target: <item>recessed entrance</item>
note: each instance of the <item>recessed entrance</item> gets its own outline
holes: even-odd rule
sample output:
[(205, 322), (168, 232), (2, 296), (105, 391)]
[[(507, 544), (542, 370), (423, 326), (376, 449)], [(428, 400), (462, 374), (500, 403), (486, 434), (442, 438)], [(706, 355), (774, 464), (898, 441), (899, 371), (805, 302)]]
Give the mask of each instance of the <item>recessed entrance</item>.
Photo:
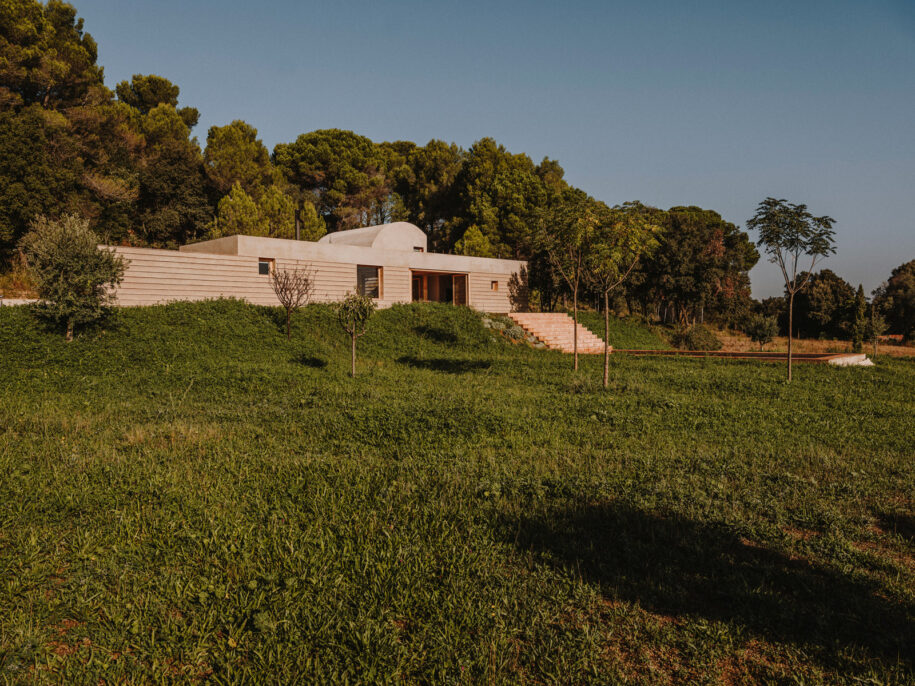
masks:
[(412, 301), (417, 302), (439, 302), (460, 305), (467, 305), (467, 274), (459, 274), (434, 272), (412, 271)]

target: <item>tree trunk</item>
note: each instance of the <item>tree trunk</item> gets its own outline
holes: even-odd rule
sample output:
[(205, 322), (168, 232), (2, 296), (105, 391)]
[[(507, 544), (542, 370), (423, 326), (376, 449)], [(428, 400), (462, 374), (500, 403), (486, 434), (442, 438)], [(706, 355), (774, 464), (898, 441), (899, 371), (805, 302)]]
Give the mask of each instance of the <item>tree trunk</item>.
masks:
[(289, 309), (287, 309), (286, 312), (287, 335), (287, 339), (291, 341), (291, 314)]
[(579, 367), (578, 352), (578, 334), (577, 330), (578, 322), (578, 308), (577, 287), (573, 292), (573, 322), (574, 320), (573, 329), (573, 370), (577, 371)]
[(793, 318), (793, 308), (794, 292), (792, 291), (789, 298), (789, 316), (788, 339), (788, 381), (792, 381), (792, 340)]
[(66, 341), (72, 342), (74, 335), (74, 323), (72, 319), (67, 319), (66, 337)]
[(878, 337), (875, 322), (875, 306), (872, 301), (871, 312), (871, 322), (873, 337), (873, 356), (875, 361), (878, 353)]
[(609, 301), (608, 292), (604, 291), (604, 321), (605, 325), (604, 346), (603, 386), (605, 389), (608, 388), (609, 366)]
[(351, 335), (351, 377), (355, 378), (356, 372), (356, 343), (357, 337), (354, 331)]

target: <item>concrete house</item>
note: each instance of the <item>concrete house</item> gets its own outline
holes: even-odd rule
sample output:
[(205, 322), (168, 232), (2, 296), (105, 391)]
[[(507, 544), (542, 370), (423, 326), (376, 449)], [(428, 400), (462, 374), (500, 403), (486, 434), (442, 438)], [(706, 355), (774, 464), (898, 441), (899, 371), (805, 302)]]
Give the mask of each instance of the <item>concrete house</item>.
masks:
[(485, 312), (506, 313), (520, 307), (518, 288), (526, 265), (523, 261), (471, 257), (427, 252), (427, 235), (420, 229), (406, 221), (327, 234), (316, 242), (237, 235), (183, 246), (176, 250), (112, 247), (129, 262), (123, 280), (116, 292), (118, 303), (125, 306), (156, 304), (179, 300), (197, 300), (221, 297), (236, 297), (255, 304), (278, 305), (270, 280), (272, 269), (311, 269), (315, 280), (314, 302), (330, 302), (340, 300), (350, 291), (372, 296), (381, 307), (416, 301), (428, 301), (467, 305)]

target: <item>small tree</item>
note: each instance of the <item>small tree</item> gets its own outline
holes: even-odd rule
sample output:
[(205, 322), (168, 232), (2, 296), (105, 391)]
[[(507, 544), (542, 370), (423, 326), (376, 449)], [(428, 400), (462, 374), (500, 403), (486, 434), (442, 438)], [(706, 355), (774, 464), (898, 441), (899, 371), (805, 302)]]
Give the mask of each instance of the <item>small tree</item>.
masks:
[(277, 268), (272, 272), (271, 281), (273, 289), (281, 305), (286, 311), (286, 321), (287, 339), (291, 339), (291, 315), (302, 307), (308, 304), (314, 290), (314, 274), (308, 270), (301, 270), (297, 268), (290, 270)]
[(753, 314), (748, 319), (744, 327), (744, 331), (750, 338), (754, 342), (759, 344), (761, 352), (763, 349), (764, 345), (772, 341), (778, 332), (778, 324), (775, 317), (767, 316), (760, 314)]
[(852, 336), (852, 348), (854, 353), (860, 353), (863, 348), (863, 343), (867, 333), (868, 316), (867, 309), (867, 301), (863, 289), (863, 285), (859, 285), (856, 294), (852, 314), (851, 330)]
[[(793, 307), (795, 295), (806, 286), (813, 272), (813, 268), (820, 259), (835, 253), (834, 242), (833, 219), (827, 216), (814, 217), (804, 204), (792, 204), (783, 199), (777, 199), (769, 197), (760, 203), (754, 216), (747, 223), (748, 228), (759, 232), (758, 245), (763, 246), (771, 262), (778, 264), (783, 275), (788, 296), (788, 381), (792, 380)], [(806, 272), (798, 273), (798, 264), (802, 256), (811, 257), (811, 263)]]
[(355, 378), (356, 370), (356, 342), (358, 338), (365, 334), (368, 321), (376, 307), (371, 297), (350, 293), (340, 302), (335, 304), (335, 309), (339, 323), (344, 330), (351, 338), (351, 376)]
[(887, 329), (887, 322), (877, 308), (876, 297), (870, 302), (870, 312), (866, 322), (865, 329), (864, 338), (872, 343), (873, 347), (873, 357), (876, 358), (878, 351), (878, 341), (880, 336), (884, 334)]
[(76, 326), (93, 322), (106, 315), (114, 301), (113, 287), (121, 282), (125, 268), (125, 260), (112, 251), (99, 247), (99, 238), (91, 231), (87, 220), (75, 215), (66, 215), (55, 221), (41, 216), (32, 221), (29, 232), (21, 239), (20, 246), (27, 259), (39, 299), (35, 307), (38, 313), (66, 326), (66, 341), (72, 341)]
[(598, 214), (599, 204), (583, 192), (576, 189), (569, 189), (559, 205), (548, 212), (543, 219), (537, 235), (538, 247), (546, 253), (553, 268), (559, 273), (570, 289), (573, 299), (573, 369), (577, 370), (579, 365), (578, 352), (578, 298), (581, 284), (586, 268), (586, 259), (594, 233), (599, 222)]
[(643, 255), (657, 247), (656, 236), (662, 228), (629, 207), (623, 206), (601, 212), (599, 223), (592, 237), (592, 243), (586, 257), (584, 277), (602, 295), (605, 327), (604, 344), (603, 385), (607, 389), (609, 377), (609, 294), (625, 281)]

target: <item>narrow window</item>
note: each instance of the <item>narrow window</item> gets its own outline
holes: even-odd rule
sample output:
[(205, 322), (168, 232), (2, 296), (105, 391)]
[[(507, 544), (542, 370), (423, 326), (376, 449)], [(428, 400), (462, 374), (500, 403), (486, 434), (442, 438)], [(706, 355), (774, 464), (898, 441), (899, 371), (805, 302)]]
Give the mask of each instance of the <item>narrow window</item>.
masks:
[(258, 263), (258, 273), (261, 275), (268, 275), (272, 272), (273, 268), (274, 260), (271, 258), (259, 258)]
[(424, 248), (420, 246), (414, 246), (413, 249), (416, 252), (424, 252)]
[(499, 283), (498, 281), (494, 280), (495, 281), (491, 281), (491, 290), (494, 291), (498, 291)]
[(357, 292), (361, 295), (367, 296), (373, 298), (380, 298), (382, 290), (382, 268), (375, 266), (357, 265)]

